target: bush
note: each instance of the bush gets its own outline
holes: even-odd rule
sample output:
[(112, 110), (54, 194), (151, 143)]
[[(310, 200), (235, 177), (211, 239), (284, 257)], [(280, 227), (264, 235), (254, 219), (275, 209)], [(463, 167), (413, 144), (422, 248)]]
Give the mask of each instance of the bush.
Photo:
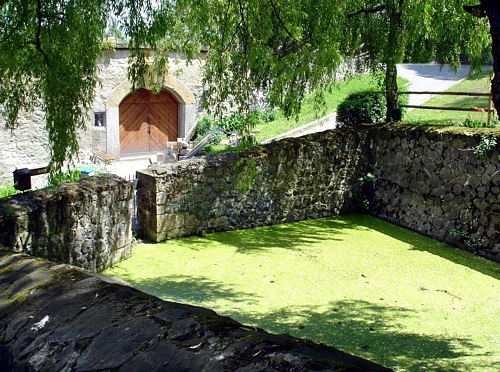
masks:
[(217, 124), (210, 115), (205, 115), (199, 119), (197, 125), (195, 132), (194, 138), (195, 142), (200, 140), (207, 135), (211, 133), (212, 137), (211, 140), (207, 143), (215, 145), (219, 143), (224, 134), (222, 130), (217, 126)]
[(226, 134), (230, 134), (236, 131), (241, 127), (241, 123), (243, 122), (244, 118), (244, 116), (239, 114), (230, 114), (222, 118), (217, 122), (217, 126), (223, 130)]
[(204, 115), (198, 120), (197, 125), (194, 136), (193, 136), (195, 140), (198, 140), (204, 137), (211, 132), (214, 126), (214, 122), (213, 118), (209, 115)]
[(277, 119), (278, 114), (277, 110), (268, 106), (267, 107), (257, 110), (257, 112), (259, 116), (260, 121), (264, 123), (268, 123), (273, 121)]
[(384, 95), (380, 93), (364, 92), (358, 92), (350, 95), (343, 101), (339, 105), (337, 111), (337, 122), (341, 125), (345, 125), (350, 126), (364, 124), (380, 124), (385, 122), (386, 114), (386, 101)]
[(16, 190), (12, 181), (8, 181), (0, 185), (0, 198), (3, 198), (14, 195), (20, 192), (21, 191)]

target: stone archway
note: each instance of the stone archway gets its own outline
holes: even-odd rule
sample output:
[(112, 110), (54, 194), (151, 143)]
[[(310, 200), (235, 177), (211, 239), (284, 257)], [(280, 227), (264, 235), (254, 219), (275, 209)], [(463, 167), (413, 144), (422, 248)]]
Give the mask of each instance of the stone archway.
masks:
[[(188, 87), (178, 79), (169, 74), (165, 80), (162, 90), (168, 92), (177, 102), (177, 138), (183, 138), (195, 124), (196, 110), (196, 101), (194, 95)], [(106, 100), (106, 123), (107, 129), (106, 134), (107, 152), (116, 158), (120, 158), (122, 155), (121, 149), (120, 126), (120, 104), (126, 97), (130, 95), (132, 89), (132, 85), (127, 79), (117, 86)], [(176, 141), (176, 138), (168, 139)]]

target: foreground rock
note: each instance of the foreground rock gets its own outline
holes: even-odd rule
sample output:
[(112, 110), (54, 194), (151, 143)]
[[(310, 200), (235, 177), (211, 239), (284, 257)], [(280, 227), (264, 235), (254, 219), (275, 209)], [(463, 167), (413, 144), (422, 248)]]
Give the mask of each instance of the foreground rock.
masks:
[(163, 301), (122, 284), (114, 283), (108, 278), (96, 276), (67, 265), (55, 265), (39, 259), (0, 250), (0, 371), (236, 371), (389, 371), (389, 369), (329, 347), (283, 335), (271, 335), (262, 330), (244, 326), (229, 318), (220, 316), (208, 309)]

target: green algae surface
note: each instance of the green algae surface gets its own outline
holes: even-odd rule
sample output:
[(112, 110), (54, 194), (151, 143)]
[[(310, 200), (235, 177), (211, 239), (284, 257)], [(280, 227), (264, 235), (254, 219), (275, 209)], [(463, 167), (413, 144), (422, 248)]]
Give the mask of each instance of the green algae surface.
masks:
[(338, 217), (213, 234), (170, 241), (160, 244), (140, 244), (134, 248), (133, 257), (106, 271), (106, 275), (118, 276), (137, 288), (166, 300), (203, 306), (248, 325), (259, 327), (273, 333), (285, 333), (327, 344), (392, 368), (397, 371), (500, 371), (500, 265), (472, 255), (410, 231), (366, 215), (347, 215)]

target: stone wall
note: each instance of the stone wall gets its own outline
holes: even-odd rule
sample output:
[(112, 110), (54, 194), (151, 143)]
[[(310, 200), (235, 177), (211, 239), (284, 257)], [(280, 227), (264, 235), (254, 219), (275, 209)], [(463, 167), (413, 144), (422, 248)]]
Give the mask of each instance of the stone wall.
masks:
[[(381, 127), (344, 128), (294, 139), (287, 139), (260, 147), (239, 157), (235, 154), (225, 154), (153, 168), (139, 173), (138, 216), (147, 238), (157, 241), (204, 232), (228, 230), (328, 216), (365, 209), (374, 215), (468, 250), (493, 260), (500, 261), (500, 169), (498, 145), (482, 157), (475, 153), (485, 130), (456, 128), (452, 130), (390, 125)], [(248, 176), (248, 169), (256, 171), (259, 176), (247, 192), (239, 192), (236, 186), (238, 176)], [(251, 159), (246, 163), (255, 165), (246, 170), (237, 165), (242, 159)], [(500, 145), (500, 130), (490, 130), (492, 134)], [(375, 177), (366, 177), (370, 173)]]
[(493, 136), (500, 145), (500, 130), (460, 129), (462, 128), (442, 129), (423, 127), (397, 126), (388, 126), (372, 130), (372, 172), (378, 179), (374, 184), (371, 205), (371, 214), (404, 226), (437, 239), (448, 242), (492, 260), (500, 261), (500, 167), (498, 146), (494, 146), (482, 156), (475, 153), (483, 135)]
[[(17, 122), (18, 126), (13, 130), (5, 129), (5, 122), (1, 114), (1, 106), (0, 108), (0, 184), (13, 180), (13, 170), (23, 168), (36, 168), (47, 166), (50, 160), (50, 155), (48, 139), (48, 134), (45, 128), (45, 113), (39, 108), (35, 108), (31, 113), (21, 112)], [(91, 152), (92, 142), (92, 133), (89, 131), (79, 131), (78, 136), (80, 149), (78, 153), (78, 158), (82, 160), (88, 160)]]
[(133, 192), (132, 184), (118, 177), (111, 175), (98, 175), (73, 183), (64, 184), (55, 189), (44, 189), (34, 192), (29, 192), (0, 200), (0, 244), (11, 250), (45, 258), (55, 262), (68, 263), (94, 272), (107, 268), (131, 255), (132, 234), (131, 207)]
[[(147, 171), (138, 172), (138, 218), (147, 238), (156, 241), (195, 234), (201, 231), (220, 231), (316, 218), (356, 211), (357, 206), (352, 196), (358, 184), (358, 179), (366, 173), (366, 156), (368, 132), (347, 129), (311, 136), (311, 140), (293, 138), (266, 145), (240, 155), (229, 153), (188, 161), (183, 161), (170, 165), (150, 167)], [(251, 177), (252, 173), (257, 174), (249, 190), (243, 191), (237, 187), (239, 177)]]

